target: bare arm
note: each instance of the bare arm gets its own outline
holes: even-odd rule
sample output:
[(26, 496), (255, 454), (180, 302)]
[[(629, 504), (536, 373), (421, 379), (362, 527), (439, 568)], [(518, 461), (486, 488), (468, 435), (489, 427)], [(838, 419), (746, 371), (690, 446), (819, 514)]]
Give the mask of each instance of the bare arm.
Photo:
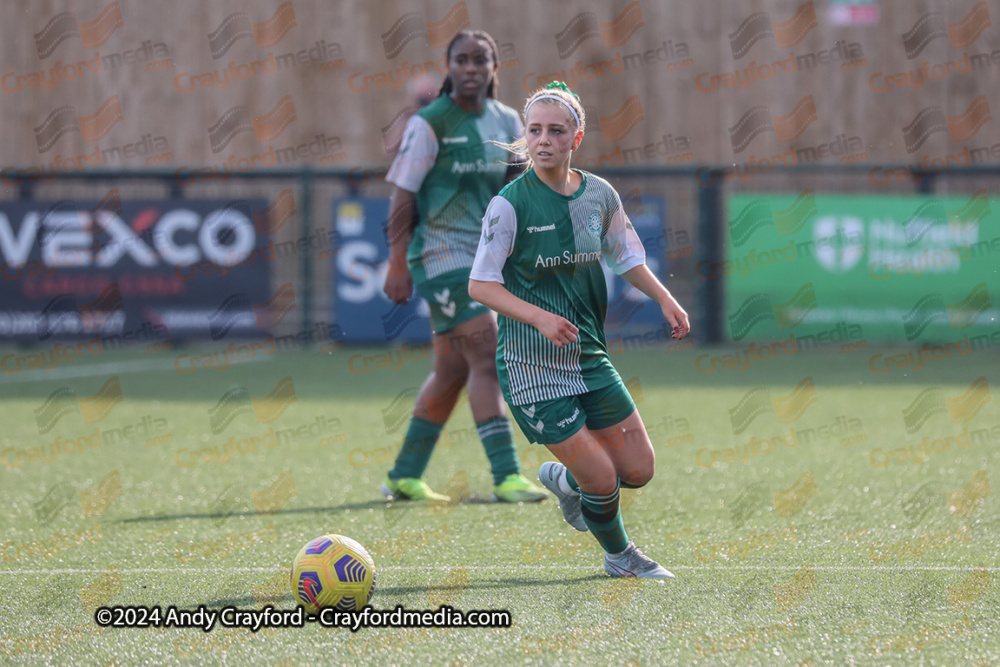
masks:
[(663, 314), (672, 327), (673, 337), (679, 339), (687, 335), (690, 330), (690, 326), (688, 314), (645, 264), (640, 264), (621, 275), (631, 284), (660, 305)]
[(391, 198), (387, 233), (390, 251), (389, 267), (384, 286), (384, 293), (395, 303), (404, 304), (408, 301), (413, 289), (412, 278), (408, 266), (406, 256), (408, 246), (412, 238), (412, 221), (416, 211), (415, 194), (399, 187), (395, 187)]
[(577, 340), (579, 329), (563, 317), (549, 312), (514, 295), (502, 283), (470, 279), (468, 290), (470, 297), (498, 313), (534, 327), (544, 336), (559, 348)]

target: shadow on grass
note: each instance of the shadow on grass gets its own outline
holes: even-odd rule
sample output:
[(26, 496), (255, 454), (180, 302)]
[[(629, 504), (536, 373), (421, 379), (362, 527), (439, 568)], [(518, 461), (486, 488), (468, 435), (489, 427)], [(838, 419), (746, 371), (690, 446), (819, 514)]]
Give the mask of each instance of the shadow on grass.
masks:
[[(273, 512), (259, 512), (248, 509), (230, 510), (202, 513), (191, 513), (135, 517), (119, 520), (115, 523), (145, 523), (189, 519), (222, 521), (237, 517), (271, 517), (304, 514), (335, 513), (345, 511), (361, 511), (371, 509), (384, 509), (388, 511), (400, 511), (404, 509), (425, 508), (435, 509), (435, 507), (419, 501), (400, 501), (375, 500), (366, 502), (350, 503), (334, 506), (296, 508), (284, 509)], [(459, 504), (466, 505), (493, 504), (491, 500), (470, 496), (463, 499)], [(445, 505), (438, 508), (437, 518), (444, 516), (452, 510), (455, 505)]]

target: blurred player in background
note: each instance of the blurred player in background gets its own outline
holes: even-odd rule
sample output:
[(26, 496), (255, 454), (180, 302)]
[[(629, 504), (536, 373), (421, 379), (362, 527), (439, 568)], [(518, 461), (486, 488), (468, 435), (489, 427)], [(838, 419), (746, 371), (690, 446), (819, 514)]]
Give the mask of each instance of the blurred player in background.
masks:
[(527, 439), (547, 446), (560, 463), (546, 462), (539, 469), (539, 480), (559, 498), (565, 519), (579, 531), (591, 531), (605, 551), (604, 568), (614, 577), (673, 578), (672, 574), (638, 550), (625, 531), (619, 504), (619, 488), (642, 488), (653, 477), (655, 456), (647, 431), (631, 397), (609, 358), (604, 329), (608, 287), (599, 260), (603, 255), (609, 267), (659, 304), (677, 339), (689, 333), (689, 316), (645, 264), (645, 251), (611, 184), (585, 171), (570, 168), (571, 156), (583, 140), (585, 121), (584, 107), (564, 83), (554, 83), (530, 96), (525, 107), (526, 138), (507, 148), (527, 152), (529, 169), (492, 199), (483, 221), (481, 239), (471, 274), (470, 296), (500, 314), (497, 365), (504, 396)]
[(399, 453), (380, 490), (388, 497), (447, 502), (449, 497), (434, 492), (422, 478), (441, 431), (457, 403), (462, 387), (466, 387), (477, 431), (483, 443), (493, 473), (493, 500), (500, 502), (538, 502), (548, 497), (545, 491), (520, 474), (512, 430), (502, 398), (494, 360), (497, 335), (496, 315), (468, 297), (468, 280), (479, 239), (482, 217), (489, 201), (509, 179), (510, 154), (497, 143), (512, 143), (524, 133), (517, 112), (496, 101), (498, 52), (494, 39), (483, 31), (465, 30), (456, 35), (445, 50), (449, 71), (437, 98), (410, 118), (398, 153), (385, 179), (395, 185), (389, 211), (390, 265), (383, 290), (394, 303), (407, 303), (414, 286), (430, 305), (434, 347), (434, 368), (418, 394), (409, 426)]
[(410, 79), (407, 84), (407, 104), (387, 128), (383, 128), (383, 140), (386, 153), (394, 156), (401, 145), (407, 122), (416, 112), (430, 104), (437, 96), (440, 87), (429, 77), (425, 76), (414, 79)]

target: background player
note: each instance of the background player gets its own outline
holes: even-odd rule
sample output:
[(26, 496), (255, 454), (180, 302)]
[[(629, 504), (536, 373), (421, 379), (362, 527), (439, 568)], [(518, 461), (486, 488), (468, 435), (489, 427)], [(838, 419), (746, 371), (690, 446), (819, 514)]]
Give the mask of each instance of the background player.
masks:
[(434, 347), (434, 368), (418, 394), (409, 426), (394, 466), (381, 486), (385, 496), (446, 502), (449, 497), (436, 493), (421, 479), (442, 430), (456, 403), (462, 388), (466, 385), (475, 424), (489, 459), (494, 480), (493, 500), (508, 502), (536, 502), (548, 495), (520, 474), (511, 426), (506, 416), (494, 362), (497, 328), (495, 314), (469, 298), (467, 287), (486, 205), (507, 181), (510, 155), (495, 142), (511, 143), (523, 134), (517, 112), (496, 101), (498, 52), (494, 39), (483, 31), (464, 30), (454, 37), (445, 51), (449, 70), (438, 97), (409, 120), (398, 155), (385, 179), (395, 185), (389, 212), (390, 267), (384, 290), (394, 303), (407, 303), (414, 285), (430, 305)]
[(570, 167), (571, 158), (584, 136), (585, 112), (575, 95), (559, 82), (533, 94), (525, 104), (526, 139), (510, 147), (528, 152), (530, 169), (500, 192), (488, 206), (469, 288), (470, 296), (500, 313), (497, 365), (504, 396), (527, 439), (546, 445), (560, 463), (546, 462), (539, 469), (539, 480), (559, 498), (566, 520), (580, 531), (590, 530), (605, 550), (605, 570), (613, 577), (673, 578), (672, 574), (638, 550), (626, 534), (619, 506), (619, 487), (638, 488), (648, 483), (654, 473), (654, 451), (639, 412), (609, 358), (604, 331), (607, 297), (606, 281), (599, 260), (602, 255), (613, 270), (659, 304), (677, 339), (690, 332), (687, 314), (645, 264), (644, 248), (622, 207), (619, 195), (606, 180)]

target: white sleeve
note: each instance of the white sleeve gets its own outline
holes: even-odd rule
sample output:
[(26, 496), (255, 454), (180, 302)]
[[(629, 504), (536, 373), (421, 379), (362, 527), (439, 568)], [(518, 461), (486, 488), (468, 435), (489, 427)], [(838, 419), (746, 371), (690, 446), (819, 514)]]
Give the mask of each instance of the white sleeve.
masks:
[(478, 281), (504, 283), (502, 273), (506, 260), (513, 251), (517, 224), (515, 211), (509, 201), (502, 197), (495, 195), (488, 206), (483, 220), (482, 233), (474, 262), (469, 277)]
[(614, 203), (617, 207), (612, 214), (608, 228), (602, 239), (602, 248), (605, 259), (608, 265), (616, 274), (621, 275), (630, 270), (645, 263), (645, 252), (637, 233), (622, 206), (618, 194), (614, 193)]
[(400, 149), (387, 174), (385, 180), (405, 190), (415, 193), (419, 190), (424, 178), (434, 165), (439, 149), (438, 140), (430, 124), (420, 116), (414, 114), (407, 123)]

